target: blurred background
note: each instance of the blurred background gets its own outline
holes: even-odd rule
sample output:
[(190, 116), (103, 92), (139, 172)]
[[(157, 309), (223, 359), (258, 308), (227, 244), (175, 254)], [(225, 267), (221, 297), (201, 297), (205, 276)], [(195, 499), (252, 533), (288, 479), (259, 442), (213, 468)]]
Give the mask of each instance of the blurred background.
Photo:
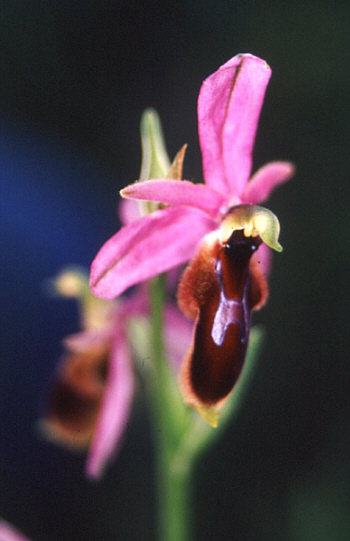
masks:
[(79, 328), (75, 302), (46, 298), (41, 283), (69, 263), (88, 267), (100, 246), (119, 227), (116, 211), (119, 189), (138, 177), (140, 164), (139, 120), (144, 107), (155, 106), (161, 117), (171, 158), (184, 142), (189, 143), (184, 172), (185, 179), (202, 179), (202, 171), (197, 132), (196, 103), (201, 82), (234, 54), (249, 52), (266, 59), (273, 70), (261, 118), (254, 155), (255, 168), (273, 159), (288, 159), (297, 163), (297, 177), (274, 193), (267, 206), (281, 218), (283, 254), (275, 256), (269, 305), (255, 318), (267, 331), (258, 371), (240, 417), (231, 425), (217, 446), (200, 459), (196, 473), (195, 502), (196, 540), (297, 541), (345, 541), (349, 539), (349, 346), (349, 212), (349, 66), (350, 6), (346, 2), (323, 0), (257, 2), (253, 0), (136, 1), (132, 0), (32, 0), (28, 2), (13, 0), (2, 4), (2, 13), (1, 246), (1, 434), (0, 516), (15, 524), (35, 541), (147, 541), (155, 538), (152, 446), (143, 397), (139, 394), (122, 451), (99, 484), (84, 479), (84, 456), (72, 454), (40, 439), (36, 427), (46, 389), (62, 352), (60, 340)]

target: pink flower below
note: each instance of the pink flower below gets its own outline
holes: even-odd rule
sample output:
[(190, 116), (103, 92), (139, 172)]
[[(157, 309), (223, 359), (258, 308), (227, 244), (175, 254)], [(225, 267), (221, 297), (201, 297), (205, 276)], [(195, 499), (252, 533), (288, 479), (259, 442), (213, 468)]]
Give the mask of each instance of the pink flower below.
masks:
[[(83, 330), (76, 334), (66, 337), (64, 341), (65, 352), (47, 394), (46, 409), (40, 423), (41, 428), (46, 437), (71, 449), (87, 449), (86, 474), (93, 480), (101, 476), (105, 467), (120, 450), (130, 417), (135, 386), (135, 377), (134, 354), (131, 346), (129, 325), (136, 319), (147, 325), (149, 310), (147, 291), (142, 285), (136, 289), (133, 294), (114, 303), (94, 298), (89, 291), (84, 273), (75, 269), (66, 269), (53, 282), (55, 292), (66, 297), (75, 297), (81, 306)], [(175, 371), (178, 371), (183, 356), (190, 341), (191, 327), (175, 306), (167, 304), (165, 308), (165, 321), (164, 328), (166, 353)]]

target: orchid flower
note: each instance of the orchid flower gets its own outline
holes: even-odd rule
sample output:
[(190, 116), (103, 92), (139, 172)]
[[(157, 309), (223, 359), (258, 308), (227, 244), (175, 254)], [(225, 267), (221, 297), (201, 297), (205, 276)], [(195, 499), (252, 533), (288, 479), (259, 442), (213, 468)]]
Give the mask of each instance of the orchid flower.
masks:
[[(40, 424), (42, 430), (48, 438), (73, 449), (88, 449), (86, 468), (87, 475), (91, 478), (99, 478), (108, 460), (119, 451), (130, 415), (135, 384), (133, 360), (134, 356), (134, 349), (143, 349), (144, 357), (147, 344), (138, 338), (136, 345), (130, 338), (129, 325), (147, 326), (147, 318), (149, 311), (146, 291), (142, 286), (130, 296), (113, 303), (93, 297), (89, 291), (87, 277), (84, 272), (75, 268), (63, 270), (52, 282), (55, 292), (67, 298), (75, 298), (80, 302), (83, 330), (77, 334), (66, 337), (63, 343), (66, 350), (59, 367), (56, 377), (49, 390), (45, 415)], [(168, 304), (165, 309), (165, 338), (166, 352), (174, 370), (178, 371), (181, 360), (190, 341), (190, 327), (176, 307)]]
[(128, 322), (133, 315), (144, 311), (144, 301), (143, 297), (122, 300), (117, 303), (112, 303), (93, 297), (89, 290), (87, 277), (83, 271), (73, 268), (62, 271), (52, 282), (54, 291), (64, 297), (78, 299), (81, 310), (82, 331), (65, 339), (64, 344), (66, 352), (62, 359), (55, 379), (48, 393), (46, 411), (41, 426), (46, 436), (71, 448), (89, 448), (86, 470), (89, 477), (98, 477), (106, 461), (120, 446), (125, 428), (129, 418), (134, 387), (134, 381), (131, 354), (128, 343), (127, 326)]
[(111, 300), (133, 285), (190, 260), (179, 287), (179, 304), (186, 315), (195, 320), (192, 344), (183, 364), (181, 381), (186, 402), (197, 409), (209, 423), (216, 426), (218, 409), (233, 389), (243, 365), (249, 334), (251, 311), (259, 308), (265, 303), (268, 292), (266, 280), (269, 256), (267, 247), (280, 251), (278, 218), (271, 212), (255, 204), (266, 200), (274, 188), (289, 179), (295, 173), (292, 163), (282, 161), (272, 162), (262, 167), (251, 177), (253, 145), (265, 92), (271, 73), (270, 68), (265, 61), (250, 54), (236, 55), (203, 82), (198, 99), (198, 125), (205, 184), (198, 184), (185, 180), (156, 179), (133, 183), (122, 190), (121, 195), (125, 198), (164, 203), (164, 207), (123, 227), (102, 247), (92, 263), (90, 285), (94, 295)]

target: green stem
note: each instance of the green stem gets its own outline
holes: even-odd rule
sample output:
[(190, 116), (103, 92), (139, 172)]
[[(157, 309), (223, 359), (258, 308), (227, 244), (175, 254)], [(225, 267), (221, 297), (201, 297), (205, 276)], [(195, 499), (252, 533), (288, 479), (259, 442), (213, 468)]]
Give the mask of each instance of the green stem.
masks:
[(160, 449), (158, 449), (157, 466), (157, 480), (158, 514), (158, 537), (159, 541), (191, 541), (191, 507), (192, 503), (191, 484), (191, 477), (189, 471), (176, 471), (171, 467), (171, 463), (166, 458), (166, 454)]
[(165, 277), (161, 276), (153, 279), (150, 285), (152, 336), (152, 360), (154, 364), (154, 376), (152, 380), (151, 396), (155, 452), (156, 486), (158, 513), (158, 541), (191, 541), (190, 529), (191, 523), (191, 487), (192, 479), (190, 467), (180, 468), (176, 467), (175, 455), (179, 440), (171, 397), (173, 386), (173, 375), (164, 357), (163, 332), (163, 312), (165, 300)]

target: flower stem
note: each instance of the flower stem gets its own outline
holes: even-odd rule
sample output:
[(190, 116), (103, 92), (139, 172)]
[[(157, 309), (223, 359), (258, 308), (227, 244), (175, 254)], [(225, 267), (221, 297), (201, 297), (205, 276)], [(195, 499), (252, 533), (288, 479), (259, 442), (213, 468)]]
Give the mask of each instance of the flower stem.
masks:
[(174, 471), (171, 467), (171, 463), (166, 460), (166, 454), (158, 449), (157, 466), (157, 484), (158, 510), (159, 514), (158, 519), (158, 537), (159, 541), (191, 541), (191, 536), (190, 532), (191, 528), (191, 477), (189, 471)]
[(174, 376), (164, 356), (163, 331), (163, 312), (165, 301), (165, 276), (159, 276), (151, 281), (150, 287), (152, 334), (152, 353), (154, 368), (154, 376), (152, 380), (151, 396), (152, 408), (154, 442), (155, 446), (156, 489), (158, 512), (158, 541), (191, 541), (191, 486), (192, 478), (190, 465), (181, 468), (177, 467), (175, 458), (180, 436), (177, 426), (176, 411), (172, 400), (174, 385)]

